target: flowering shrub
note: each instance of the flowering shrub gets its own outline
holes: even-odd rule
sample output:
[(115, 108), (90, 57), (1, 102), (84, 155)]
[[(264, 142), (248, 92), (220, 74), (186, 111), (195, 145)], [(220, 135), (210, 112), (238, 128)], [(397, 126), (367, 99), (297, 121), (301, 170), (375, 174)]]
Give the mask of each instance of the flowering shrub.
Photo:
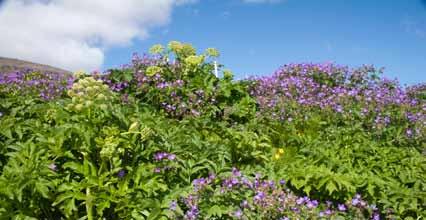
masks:
[(409, 88), (406, 93), (395, 81), (378, 78), (380, 71), (371, 66), (365, 66), (351, 71), (347, 68), (335, 65), (331, 63), (323, 64), (293, 64), (287, 65), (276, 71), (274, 75), (254, 80), (250, 93), (255, 96), (260, 108), (259, 115), (270, 118), (274, 120), (287, 121), (297, 117), (308, 117), (311, 112), (316, 111), (324, 114), (335, 113), (337, 118), (343, 117), (347, 121), (360, 121), (380, 135), (387, 127), (396, 126), (405, 127), (408, 138), (425, 139), (426, 129), (424, 121), (426, 120), (426, 104), (423, 99), (409, 94), (414, 92), (416, 87)]
[(42, 73), (28, 69), (27, 71), (18, 72), (4, 73), (0, 74), (0, 96), (12, 96), (27, 95), (41, 98), (46, 100), (55, 98), (59, 96), (64, 95), (65, 91), (71, 86), (75, 78), (71, 75), (50, 72)]
[(333, 64), (291, 64), (282, 67), (271, 76), (235, 81), (231, 72), (218, 65), (223, 77), (214, 76), (214, 60), (220, 55), (217, 50), (210, 48), (200, 55), (190, 44), (173, 41), (166, 46), (156, 45), (151, 48), (151, 55), (134, 56), (130, 64), (101, 73), (66, 75), (28, 71), (0, 74), (0, 219), (264, 219), (414, 219), (424, 217), (426, 167), (425, 150), (426, 100), (424, 83), (403, 89), (397, 82), (381, 78), (381, 71), (368, 65), (354, 70)]
[(104, 84), (102, 80), (96, 80), (91, 77), (86, 77), (88, 78), (81, 79), (74, 83), (70, 90), (68, 90), (68, 95), (71, 97), (72, 103), (67, 106), (68, 108), (76, 111), (80, 111), (91, 108), (96, 107), (106, 110), (108, 107), (107, 103), (112, 101), (114, 94), (110, 91), (108, 86)]
[(291, 192), (285, 185), (285, 181), (263, 180), (259, 174), (254, 177), (249, 177), (244, 175), (238, 170), (233, 167), (231, 176), (219, 178), (214, 175), (204, 178), (195, 179), (193, 182), (193, 190), (187, 195), (171, 202), (170, 207), (173, 218), (198, 219), (227, 218), (238, 219), (337, 219), (339, 216), (345, 219), (379, 219), (379, 212), (375, 205), (370, 205), (362, 199), (360, 195), (356, 194), (353, 199), (341, 204), (334, 204), (330, 200), (323, 203), (305, 196), (300, 197)]
[[(226, 72), (227, 77), (221, 80), (215, 77), (212, 73), (214, 67), (211, 59), (220, 55), (214, 48), (208, 48), (204, 54), (200, 55), (195, 55), (195, 49), (190, 45), (174, 41), (169, 44), (167, 52), (161, 45), (156, 45), (150, 50), (156, 55), (140, 57), (134, 54), (131, 66), (127, 66), (120, 70), (109, 70), (106, 75), (98, 76), (109, 84), (113, 91), (120, 92), (126, 102), (133, 96), (155, 108), (161, 109), (171, 116), (177, 118), (189, 115), (197, 117), (201, 115), (208, 115), (223, 116), (237, 120), (246, 120), (249, 115), (254, 114), (255, 101), (248, 95), (245, 88), (242, 84), (232, 81), (232, 74)], [(175, 57), (175, 60), (170, 61), (170, 57)]]

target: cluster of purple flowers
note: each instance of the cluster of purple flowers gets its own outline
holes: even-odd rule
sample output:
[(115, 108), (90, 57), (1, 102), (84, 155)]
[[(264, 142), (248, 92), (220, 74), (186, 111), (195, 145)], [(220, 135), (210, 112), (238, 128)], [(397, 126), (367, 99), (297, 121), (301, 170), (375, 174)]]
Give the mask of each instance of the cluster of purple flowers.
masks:
[[(163, 152), (156, 152), (153, 157), (154, 161), (159, 162), (165, 162), (169, 161), (170, 162), (175, 160), (176, 159), (176, 155), (171, 153)], [(162, 163), (164, 164), (158, 166), (154, 168), (154, 173), (161, 173), (162, 171), (166, 171), (171, 169), (173, 168), (166, 163), (167, 164)]]
[[(348, 216), (365, 219), (365, 218), (380, 219), (379, 211), (374, 205), (370, 205), (357, 194), (352, 200), (345, 203), (335, 203), (328, 201), (321, 203), (317, 200), (304, 196), (299, 197), (286, 188), (284, 180), (279, 181), (267, 180), (263, 180), (259, 174), (252, 178), (242, 175), (239, 170), (233, 168), (231, 175), (227, 177), (221, 178), (211, 175), (207, 178), (200, 178), (193, 181), (193, 191), (186, 197), (182, 198), (185, 212), (184, 219), (193, 219), (202, 218), (200, 211), (200, 207), (210, 207), (218, 204), (211, 204), (211, 201), (221, 201), (230, 205), (232, 211), (229, 211), (228, 215), (237, 219), (245, 219), (254, 216), (272, 219), (285, 219), (297, 217), (312, 218), (321, 218), (328, 219), (334, 216)], [(172, 211), (176, 209), (177, 204), (174, 200), (173, 207)]]
[(18, 95), (32, 95), (48, 100), (56, 98), (61, 96), (66, 93), (64, 92), (71, 87), (74, 81), (74, 77), (70, 74), (57, 73), (51, 72), (43, 72), (43, 73), (29, 69), (22, 71), (18, 71), (7, 73), (0, 73), (0, 92), (7, 94)]
[(198, 191), (203, 189), (214, 181), (216, 177), (214, 174), (210, 174), (208, 178), (200, 178), (193, 180), (192, 184), (193, 184), (194, 191)]
[(400, 120), (391, 112), (396, 108), (406, 113), (408, 122), (416, 135), (422, 135), (426, 125), (426, 103), (413, 95), (425, 90), (425, 86), (415, 86), (406, 90), (399, 86), (398, 82), (375, 76), (382, 71), (370, 66), (365, 66), (352, 70), (346, 67), (330, 63), (316, 64), (306, 63), (308, 64), (294, 64), (286, 65), (277, 70), (272, 76), (261, 77), (252, 79), (254, 83), (250, 90), (250, 94), (257, 99), (260, 109), (259, 114), (277, 120), (288, 121), (292, 118), (297, 117), (302, 118), (314, 109), (318, 109), (323, 112), (328, 111), (354, 118), (360, 117), (366, 123), (368, 118), (373, 118), (371, 127), (380, 129)]
[[(212, 94), (207, 95), (201, 88), (195, 88), (187, 89), (188, 82), (181, 77), (182, 67), (178, 61), (169, 62), (163, 57), (145, 55), (141, 57), (134, 53), (131, 64), (122, 66), (122, 72), (132, 72), (132, 80), (121, 79), (117, 80), (121, 76), (114, 75), (118, 72), (112, 71), (107, 71), (103, 74), (96, 77), (101, 79), (114, 91), (123, 93), (125, 89), (130, 87), (135, 94), (144, 97), (155, 97), (150, 99), (151, 104), (160, 108), (170, 115), (176, 117), (180, 117), (186, 115), (200, 116), (203, 110), (214, 104), (216, 99)], [(146, 69), (153, 66), (161, 67), (166, 72), (171, 72), (173, 76), (163, 73), (158, 73), (151, 75), (146, 73)], [(127, 98), (129, 94), (125, 94)]]
[(158, 152), (154, 154), (154, 160), (157, 161), (167, 160), (171, 160), (171, 161), (176, 159), (176, 155), (174, 154), (169, 153), (165, 152)]
[(184, 218), (188, 220), (194, 220), (198, 218), (199, 212), (198, 201), (198, 197), (193, 195), (188, 195), (184, 200), (186, 207), (188, 207), (188, 209), (185, 213)]

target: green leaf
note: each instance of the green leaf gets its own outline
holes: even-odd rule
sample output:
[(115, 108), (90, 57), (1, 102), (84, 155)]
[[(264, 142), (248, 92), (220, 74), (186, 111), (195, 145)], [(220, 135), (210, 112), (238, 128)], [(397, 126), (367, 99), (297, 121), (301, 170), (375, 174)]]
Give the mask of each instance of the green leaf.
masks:
[(337, 188), (334, 182), (333, 181), (329, 181), (326, 185), (326, 189), (331, 195), (335, 190), (336, 192)]
[(84, 176), (85, 172), (83, 165), (79, 163), (75, 162), (67, 162), (65, 163), (64, 163), (63, 167), (64, 169), (68, 168), (73, 170), (75, 172), (79, 174), (83, 174)]
[(215, 216), (220, 217), (227, 212), (227, 208), (225, 208), (222, 206), (216, 205), (214, 205), (210, 207), (207, 211), (207, 216), (205, 216), (209, 218)]
[(45, 198), (49, 198), (49, 188), (46, 182), (44, 181), (37, 181), (35, 184), (35, 189)]

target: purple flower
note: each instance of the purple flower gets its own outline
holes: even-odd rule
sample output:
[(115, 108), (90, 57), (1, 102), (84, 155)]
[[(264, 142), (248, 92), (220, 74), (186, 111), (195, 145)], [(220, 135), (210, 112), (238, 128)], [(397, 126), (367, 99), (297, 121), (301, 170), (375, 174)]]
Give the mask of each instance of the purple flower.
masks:
[(233, 215), (238, 219), (242, 219), (241, 218), (243, 214), (243, 212), (239, 209), (236, 211), (235, 211)]
[(194, 205), (194, 206), (191, 207), (190, 210), (188, 210), (185, 214), (185, 219), (192, 220), (193, 220), (197, 219), (199, 212), (198, 207)]
[(123, 169), (122, 169), (118, 172), (117, 176), (120, 178), (122, 178), (126, 175), (126, 171)]
[(318, 201), (316, 200), (311, 200), (313, 201), (308, 201), (306, 206), (310, 209), (314, 208), (318, 206)]
[(265, 197), (265, 193), (261, 191), (259, 192), (255, 195), (254, 200), (263, 200)]
[(175, 154), (172, 154), (164, 152), (156, 152), (158, 153), (154, 154), (154, 160), (158, 161), (167, 160), (173, 160), (177, 157), (176, 156)]
[(300, 209), (295, 207), (291, 208), (291, 212), (292, 211), (296, 213), (300, 213)]
[(170, 154), (167, 156), (168, 160), (174, 160), (176, 157), (176, 155), (174, 154)]
[(168, 154), (164, 152), (159, 152), (154, 155), (154, 160), (160, 161), (167, 157)]
[(371, 219), (374, 220), (380, 220), (380, 216), (379, 213), (375, 212), (374, 212)]
[(248, 208), (249, 206), (248, 201), (247, 200), (243, 200), (240, 205), (242, 209), (243, 208)]
[(296, 202), (297, 205), (301, 205), (305, 202), (305, 198), (301, 197), (297, 199)]
[(352, 205), (356, 206), (356, 205), (360, 204), (361, 200), (361, 196), (358, 194), (356, 194), (354, 198), (352, 200)]
[(194, 190), (197, 191), (201, 189), (206, 185), (208, 184), (208, 183), (205, 178), (197, 178), (199, 179), (194, 179), (193, 182)]
[(57, 171), (57, 167), (55, 163), (52, 163), (48, 165), (48, 168), (53, 171)]
[(234, 167), (232, 169), (232, 175), (238, 177), (242, 176), (241, 175), (241, 172), (237, 169)]
[(169, 208), (170, 210), (175, 211), (177, 207), (177, 201), (174, 200), (170, 203)]
[(154, 173), (160, 173), (161, 172), (161, 168), (157, 167), (154, 169)]
[(343, 212), (347, 210), (346, 206), (343, 204), (338, 204), (338, 210)]
[(216, 177), (217, 176), (213, 173), (210, 173), (208, 177), (208, 179), (210, 182), (213, 181)]
[(406, 135), (409, 137), (411, 137), (413, 133), (411, 129), (407, 129), (406, 131)]
[(343, 111), (342, 107), (339, 105), (338, 104), (335, 108), (336, 112), (342, 113)]

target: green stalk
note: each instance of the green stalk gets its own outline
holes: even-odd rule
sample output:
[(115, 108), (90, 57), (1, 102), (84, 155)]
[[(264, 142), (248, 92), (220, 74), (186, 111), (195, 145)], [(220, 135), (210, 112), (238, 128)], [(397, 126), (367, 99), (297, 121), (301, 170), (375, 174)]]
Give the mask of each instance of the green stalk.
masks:
[(92, 203), (92, 199), (90, 193), (90, 188), (86, 188), (86, 205), (87, 219), (89, 220), (93, 220)]

